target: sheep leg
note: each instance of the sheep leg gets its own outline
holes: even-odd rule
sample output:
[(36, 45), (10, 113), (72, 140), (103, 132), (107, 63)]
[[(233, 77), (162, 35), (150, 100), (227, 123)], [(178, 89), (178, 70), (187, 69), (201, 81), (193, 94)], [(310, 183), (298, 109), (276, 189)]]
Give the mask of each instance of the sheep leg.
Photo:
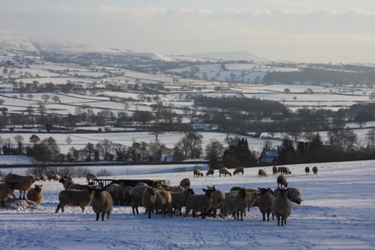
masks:
[(102, 212), (102, 221), (104, 221), (104, 218), (105, 212)]
[(82, 211), (83, 214), (85, 210), (85, 207), (81, 207)]
[(96, 221), (100, 220), (99, 219), (99, 215), (101, 214), (97, 213), (96, 214)]
[(148, 209), (148, 218), (151, 218), (151, 209)]
[(108, 212), (107, 215), (107, 220), (111, 219), (110, 218), (110, 212)]
[(64, 211), (63, 207), (62, 207), (59, 203), (55, 212), (55, 213), (59, 213), (58, 212), (60, 209), (60, 207), (63, 213)]
[(267, 221), (271, 220), (269, 218), (270, 213), (268, 211), (267, 216)]
[(265, 212), (262, 212), (263, 217), (263, 221), (265, 221)]
[(2, 207), (5, 207), (4, 202), (6, 201), (2, 200), (1, 199), (1, 203)]

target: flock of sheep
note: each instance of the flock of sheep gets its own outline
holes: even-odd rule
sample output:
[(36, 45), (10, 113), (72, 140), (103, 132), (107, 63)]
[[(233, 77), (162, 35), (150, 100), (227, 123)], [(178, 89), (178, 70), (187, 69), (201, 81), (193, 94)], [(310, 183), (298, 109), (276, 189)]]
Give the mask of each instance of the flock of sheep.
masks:
[[(277, 219), (278, 225), (284, 226), (292, 208), (291, 201), (299, 205), (302, 201), (302, 194), (299, 189), (288, 187), (287, 175), (292, 173), (288, 167), (280, 167), (274, 166), (272, 170), (273, 174), (279, 174), (276, 180), (278, 186), (274, 191), (270, 188), (259, 188), (255, 189), (236, 186), (226, 192), (217, 189), (213, 186), (202, 189), (203, 194), (196, 194), (191, 187), (190, 178), (183, 179), (178, 186), (159, 185), (154, 187), (149, 186), (145, 183), (139, 183), (135, 186), (127, 186), (123, 183), (114, 183), (104, 186), (101, 182), (97, 185), (90, 181), (99, 179), (96, 175), (90, 174), (86, 176), (87, 185), (74, 183), (73, 178), (66, 176), (62, 178), (57, 174), (39, 177), (31, 175), (8, 174), (0, 185), (0, 197), (2, 207), (7, 199), (13, 195), (15, 190), (20, 191), (19, 199), (26, 199), (27, 191), (27, 199), (39, 205), (43, 198), (41, 185), (33, 184), (37, 180), (54, 180), (62, 183), (64, 190), (60, 191), (58, 197), (59, 203), (55, 212), (64, 211), (64, 206), (80, 207), (84, 213), (86, 207), (91, 205), (96, 215), (96, 220), (99, 220), (100, 214), (103, 221), (106, 213), (109, 220), (113, 205), (128, 205), (132, 207), (133, 214), (139, 214), (138, 207), (143, 206), (150, 219), (152, 214), (175, 215), (182, 215), (183, 207), (185, 207), (184, 217), (190, 216), (190, 211), (192, 217), (201, 216), (202, 218), (219, 216), (223, 219), (227, 216), (232, 216), (236, 220), (242, 220), (251, 206), (257, 206), (263, 217), (263, 221), (270, 220), (270, 214)], [(225, 167), (218, 170), (220, 176), (232, 176), (231, 172)], [(244, 167), (234, 169), (233, 175), (244, 174)], [(194, 177), (203, 177), (203, 172), (199, 169), (194, 169)], [(258, 173), (259, 177), (267, 177), (266, 169), (260, 169)], [(214, 175), (215, 171), (211, 169), (207, 171), (206, 176)], [(318, 174), (318, 168), (313, 166), (312, 170), (314, 174)], [(306, 174), (310, 174), (310, 167), (305, 167)]]

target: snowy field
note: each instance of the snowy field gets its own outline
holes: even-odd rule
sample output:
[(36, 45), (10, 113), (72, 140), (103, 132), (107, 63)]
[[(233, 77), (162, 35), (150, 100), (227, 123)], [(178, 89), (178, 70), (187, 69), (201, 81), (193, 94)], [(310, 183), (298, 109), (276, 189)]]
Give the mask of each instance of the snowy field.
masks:
[[(304, 171), (305, 165), (290, 165), (292, 175), (287, 176), (290, 187), (300, 188), (304, 199), (301, 205), (293, 204), (292, 212), (285, 226), (278, 228), (276, 220), (262, 222), (262, 216), (257, 207), (252, 207), (243, 221), (235, 221), (231, 218), (198, 218), (154, 215), (149, 220), (142, 207), (139, 215), (133, 215), (130, 207), (122, 206), (114, 206), (110, 220), (95, 221), (95, 215), (91, 207), (87, 207), (85, 213), (81, 213), (81, 208), (66, 207), (65, 213), (54, 213), (58, 202), (58, 194), (63, 188), (61, 183), (53, 182), (42, 182), (44, 198), (39, 207), (14, 206), (10, 203), (6, 203), (7, 207), (0, 209), (0, 218), (2, 225), (0, 232), (1, 242), (6, 243), (6, 249), (137, 249), (375, 249), (375, 243), (375, 195), (374, 191), (375, 161), (359, 161), (315, 164), (319, 169), (318, 175), (305, 175)], [(213, 185), (226, 192), (233, 186), (242, 186), (250, 188), (266, 187), (277, 188), (276, 175), (271, 174), (267, 177), (257, 177), (259, 168), (245, 169), (245, 174), (228, 177), (219, 177), (216, 172), (213, 177), (194, 177), (191, 170), (194, 166), (186, 164), (187, 172), (176, 172), (176, 166), (128, 166), (106, 167), (113, 174), (109, 178), (144, 179), (168, 179), (172, 185), (176, 185), (185, 177), (190, 178), (195, 193), (202, 193), (202, 188)], [(25, 174), (25, 169), (1, 169), (3, 173), (11, 171)], [(74, 178), (75, 183), (85, 183), (84, 178)], [(97, 172), (100, 168), (92, 168), (93, 173)], [(208, 166), (201, 166), (205, 172)], [(271, 172), (270, 167), (266, 167), (267, 172)]]

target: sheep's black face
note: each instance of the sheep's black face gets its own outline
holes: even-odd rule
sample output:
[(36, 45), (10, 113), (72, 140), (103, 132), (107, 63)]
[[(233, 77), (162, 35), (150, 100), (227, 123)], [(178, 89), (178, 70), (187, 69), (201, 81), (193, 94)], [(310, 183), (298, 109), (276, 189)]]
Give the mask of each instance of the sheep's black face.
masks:
[(264, 195), (268, 192), (269, 192), (270, 189), (268, 188), (258, 188), (260, 191), (260, 195)]
[(95, 189), (94, 192), (94, 197), (99, 198), (102, 196), (102, 192), (105, 190), (101, 189)]
[(42, 192), (42, 185), (35, 185), (35, 191), (38, 193)]
[(240, 188), (238, 192), (241, 197), (245, 197), (246, 195), (246, 189), (245, 188), (241, 188), (241, 190)]
[(279, 192), (279, 194), (283, 197), (287, 197), (288, 195), (288, 190), (290, 189), (286, 188), (288, 189), (284, 189), (278, 188)]

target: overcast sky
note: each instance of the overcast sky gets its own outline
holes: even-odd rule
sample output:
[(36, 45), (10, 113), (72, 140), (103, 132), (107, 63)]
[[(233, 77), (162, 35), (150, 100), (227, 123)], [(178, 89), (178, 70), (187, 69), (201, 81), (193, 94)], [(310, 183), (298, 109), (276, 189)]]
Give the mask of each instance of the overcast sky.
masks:
[(153, 52), (165, 55), (178, 55), (199, 52), (249, 51), (259, 56), (274, 60), (278, 59), (302, 62), (342, 63), (353, 62), (375, 63), (375, 0), (369, 0), (211, 0), (108, 0), (104, 1), (90, 0), (66, 0), (62, 1), (48, 0), (22, 0), (12, 1), (0, 0), (0, 36), (31, 38), (51, 38), (81, 44), (139, 52)]

